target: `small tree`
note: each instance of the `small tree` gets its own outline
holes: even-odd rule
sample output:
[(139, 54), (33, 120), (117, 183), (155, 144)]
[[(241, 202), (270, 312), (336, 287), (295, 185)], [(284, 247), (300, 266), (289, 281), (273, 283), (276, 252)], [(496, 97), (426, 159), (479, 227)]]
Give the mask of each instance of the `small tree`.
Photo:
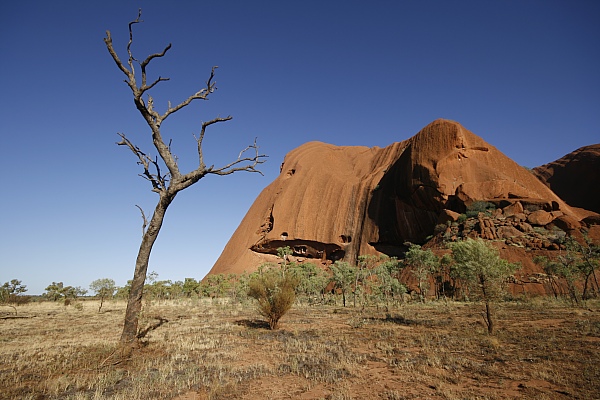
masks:
[(200, 293), (200, 284), (196, 279), (192, 278), (185, 278), (184, 283), (183, 281), (182, 289), (183, 295), (189, 298), (192, 297), (197, 297)]
[(247, 299), (247, 295), (249, 287), (249, 273), (245, 272), (241, 274), (228, 274), (227, 279), (230, 284), (230, 297), (233, 302), (243, 302)]
[(42, 295), (49, 300), (53, 301), (57, 301), (61, 299), (63, 296), (64, 286), (63, 282), (53, 282), (45, 288), (45, 293)]
[(342, 261), (336, 261), (331, 267), (332, 273), (331, 281), (335, 284), (335, 288), (340, 290), (342, 294), (343, 306), (346, 307), (346, 295), (352, 288), (352, 286), (355, 282), (357, 272), (357, 268), (352, 266), (348, 262)]
[[(162, 113), (155, 108), (154, 99), (149, 95), (149, 91), (159, 84), (170, 79), (159, 76), (155, 81), (148, 81), (147, 68), (152, 61), (164, 57), (171, 48), (171, 43), (161, 51), (150, 55), (141, 62), (133, 55), (131, 48), (133, 41), (133, 25), (141, 23), (141, 9), (136, 19), (129, 23), (129, 41), (126, 48), (128, 58), (123, 62), (114, 49), (110, 31), (106, 31), (105, 44), (110, 55), (119, 69), (126, 77), (125, 82), (132, 92), (134, 103), (150, 130), (152, 142), (159, 157), (153, 157), (134, 144), (123, 134), (119, 134), (122, 140), (116, 144), (129, 148), (143, 169), (141, 176), (150, 182), (152, 191), (160, 195), (152, 216), (148, 222), (142, 208), (143, 228), (143, 235), (137, 258), (126, 311), (122, 334), (120, 341), (124, 356), (128, 356), (135, 345), (135, 341), (138, 336), (139, 315), (141, 311), (144, 286), (151, 251), (161, 229), (166, 212), (178, 193), (196, 183), (201, 179), (210, 174), (222, 176), (231, 174), (239, 171), (260, 172), (256, 167), (265, 162), (264, 155), (259, 154), (256, 142), (240, 152), (236, 160), (218, 168), (206, 165), (202, 146), (206, 130), (209, 126), (231, 120), (231, 116), (224, 118), (218, 117), (203, 123), (196, 141), (199, 166), (194, 170), (185, 174), (180, 171), (177, 157), (171, 151), (170, 141), (165, 142), (162, 135), (161, 126), (169, 116), (186, 107), (196, 100), (207, 100), (216, 89), (214, 78), (216, 67), (213, 67), (205, 87), (175, 106), (169, 102), (166, 110)], [(252, 152), (249, 156), (246, 151)]]
[(600, 289), (600, 287), (597, 280), (596, 273), (600, 265), (600, 245), (596, 244), (585, 234), (583, 242), (579, 242), (572, 238), (570, 238), (571, 245), (579, 254), (580, 260), (578, 264), (578, 268), (584, 279), (584, 286), (582, 296), (583, 299), (587, 299), (591, 297), (590, 290), (596, 295)]
[(0, 288), (0, 304), (4, 304), (11, 307), (15, 310), (15, 314), (17, 314), (17, 309), (12, 305), (22, 304), (29, 301), (29, 296), (22, 296), (23, 293), (27, 291), (26, 285), (23, 285), (21, 280), (13, 279), (9, 282), (5, 282)]
[[(588, 289), (591, 277), (595, 280), (595, 273), (598, 263), (598, 258), (597, 247), (590, 243), (584, 246), (571, 237), (568, 237), (563, 243), (565, 248), (556, 258), (550, 258), (543, 256), (538, 256), (534, 258), (534, 262), (541, 266), (550, 279), (553, 291), (558, 292), (563, 292), (561, 285), (554, 281), (557, 278), (565, 283), (570, 297), (574, 304), (579, 305), (582, 299), (588, 298)], [(584, 279), (584, 292), (580, 293), (577, 283), (580, 279)]]
[(277, 253), (278, 257), (282, 260), (281, 263), (285, 270), (285, 268), (289, 262), (290, 257), (293, 253), (293, 252), (289, 246), (284, 246), (286, 247), (281, 247), (277, 248)]
[(206, 284), (204, 290), (206, 295), (212, 298), (220, 298), (225, 297), (228, 293), (231, 287), (231, 283), (228, 278), (225, 274), (210, 274), (206, 279)]
[(467, 239), (467, 240), (448, 244), (455, 262), (452, 266), (452, 274), (466, 284), (470, 289), (470, 293), (482, 299), (485, 304), (485, 312), (484, 317), (488, 330), (489, 335), (494, 333), (494, 320), (491, 305), (491, 303), (497, 300), (503, 292), (504, 287), (508, 277), (512, 275), (519, 266), (500, 258), (498, 250), (486, 242), (481, 239)]
[(64, 286), (63, 282), (52, 282), (52, 284), (46, 287), (43, 296), (48, 299), (52, 301), (63, 301), (65, 305), (69, 305), (72, 301), (77, 299), (78, 297), (83, 296), (88, 292), (84, 289), (78, 286), (77, 287), (69, 286)]
[(115, 281), (111, 279), (107, 278), (98, 279), (93, 281), (90, 285), (90, 290), (94, 292), (97, 297), (99, 297), (100, 301), (98, 312), (100, 312), (104, 302), (107, 298), (112, 298), (116, 290)]
[(0, 303), (18, 303), (17, 295), (18, 296), (27, 291), (26, 285), (23, 285), (21, 280), (13, 279), (9, 282), (5, 282), (0, 288)]
[(266, 318), (271, 330), (278, 329), (279, 320), (291, 309), (296, 297), (295, 290), (298, 284), (298, 279), (294, 274), (288, 273), (284, 273), (284, 269), (273, 266), (267, 266), (262, 268), (258, 272), (251, 275), (249, 285), (248, 295), (256, 300), (258, 304), (257, 309), (260, 315)]
[(417, 284), (421, 301), (425, 303), (425, 298), (429, 292), (431, 276), (439, 269), (440, 264), (439, 259), (430, 249), (424, 250), (418, 244), (406, 243), (409, 245), (409, 249), (405, 257), (405, 264), (410, 267), (412, 273), (417, 280)]
[(396, 258), (390, 258), (379, 265), (373, 270), (377, 278), (377, 284), (376, 288), (385, 303), (387, 310), (389, 307), (389, 302), (390, 298), (400, 297), (407, 292), (406, 288), (395, 276), (400, 264)]
[(330, 280), (328, 274), (323, 270), (313, 263), (302, 263), (300, 264), (291, 264), (288, 271), (296, 276), (299, 282), (296, 292), (307, 299), (309, 303), (312, 303), (323, 299), (326, 287)]

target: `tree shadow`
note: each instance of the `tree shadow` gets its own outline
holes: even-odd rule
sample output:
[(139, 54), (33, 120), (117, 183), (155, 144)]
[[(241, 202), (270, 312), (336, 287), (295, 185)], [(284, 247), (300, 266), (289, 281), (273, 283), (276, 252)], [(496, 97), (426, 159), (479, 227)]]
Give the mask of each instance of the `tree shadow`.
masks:
[(419, 321), (413, 320), (406, 318), (403, 316), (393, 316), (389, 314), (388, 314), (384, 317), (372, 317), (366, 318), (366, 319), (374, 321), (390, 323), (394, 323), (394, 324), (407, 326), (414, 325), (419, 325)]
[(270, 330), (270, 328), (268, 322), (262, 320), (252, 319), (244, 319), (235, 321), (236, 325), (243, 326), (248, 328), (257, 329), (265, 329)]

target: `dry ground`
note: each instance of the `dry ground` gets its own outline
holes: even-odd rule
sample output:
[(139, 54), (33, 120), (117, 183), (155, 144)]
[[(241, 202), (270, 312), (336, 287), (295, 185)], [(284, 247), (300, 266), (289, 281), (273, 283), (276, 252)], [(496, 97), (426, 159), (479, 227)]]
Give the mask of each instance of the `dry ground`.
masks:
[[(20, 318), (0, 319), (0, 399), (389, 399), (573, 399), (600, 399), (600, 303), (588, 303), (584, 309), (571, 308), (563, 304), (539, 299), (524, 303), (504, 303), (497, 309), (498, 331), (494, 337), (486, 335), (478, 305), (459, 303), (408, 304), (389, 312), (328, 306), (297, 306), (283, 318), (280, 331), (269, 331), (257, 317), (252, 305), (215, 304), (206, 299), (154, 304), (145, 309), (147, 323), (156, 314), (170, 321), (152, 332), (146, 345), (129, 362), (113, 365), (112, 351), (120, 333), (125, 303), (109, 301), (99, 314), (96, 302), (86, 301), (82, 309), (53, 303), (36, 303), (18, 307)], [(1, 307), (0, 315), (13, 314), (13, 309)]]

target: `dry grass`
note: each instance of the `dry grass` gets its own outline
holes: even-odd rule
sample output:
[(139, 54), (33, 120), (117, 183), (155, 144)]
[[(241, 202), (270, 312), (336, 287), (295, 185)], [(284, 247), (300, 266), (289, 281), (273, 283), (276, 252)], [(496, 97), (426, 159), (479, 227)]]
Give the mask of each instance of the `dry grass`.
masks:
[(492, 399), (519, 398), (544, 399), (598, 398), (600, 391), (600, 304), (589, 303), (587, 309), (575, 309), (547, 300), (539, 300), (535, 303), (502, 304), (497, 313), (499, 323), (497, 336), (488, 337), (478, 306), (469, 304), (449, 303), (408, 304), (388, 314), (379, 311), (327, 306), (293, 308), (282, 320), (281, 330), (271, 331), (256, 317), (254, 305), (214, 304), (207, 300), (154, 304), (146, 310), (146, 320), (158, 314), (170, 321), (149, 334), (149, 342), (126, 364), (112, 365), (110, 355), (119, 336), (125, 303), (107, 302), (100, 314), (94, 301), (85, 302), (82, 310), (51, 303), (35, 303), (19, 307), (19, 315), (32, 318), (0, 320), (0, 398), (9, 399), (319, 399)]

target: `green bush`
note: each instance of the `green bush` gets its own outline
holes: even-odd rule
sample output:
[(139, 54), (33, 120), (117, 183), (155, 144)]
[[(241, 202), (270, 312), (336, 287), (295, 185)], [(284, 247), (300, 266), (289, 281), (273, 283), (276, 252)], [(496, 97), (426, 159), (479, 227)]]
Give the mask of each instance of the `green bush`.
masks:
[(491, 211), (496, 209), (496, 205), (490, 202), (482, 201), (475, 201), (469, 206), (467, 208), (466, 216), (469, 218), (477, 217), (479, 213), (484, 213), (491, 216)]
[(279, 321), (291, 308), (296, 298), (295, 290), (298, 285), (298, 278), (284, 268), (273, 266), (261, 267), (259, 271), (251, 276), (249, 283), (248, 296), (254, 298), (257, 302), (257, 309), (260, 315), (266, 318), (269, 325), (270, 329), (277, 329)]

